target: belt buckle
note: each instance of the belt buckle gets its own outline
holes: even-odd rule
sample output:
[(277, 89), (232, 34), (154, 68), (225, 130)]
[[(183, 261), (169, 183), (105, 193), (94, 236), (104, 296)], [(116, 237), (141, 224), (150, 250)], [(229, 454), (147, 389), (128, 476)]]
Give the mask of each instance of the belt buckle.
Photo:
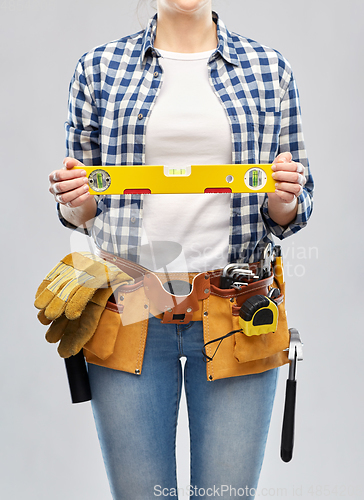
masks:
[(163, 284), (163, 288), (169, 293), (170, 293), (174, 302), (174, 307), (166, 310), (163, 314), (162, 324), (185, 324), (189, 323), (192, 319), (193, 311), (191, 307), (186, 308), (185, 312), (181, 313), (174, 313), (173, 309), (174, 310), (177, 305), (177, 297), (187, 297), (192, 292), (193, 288), (189, 281), (174, 279), (176, 280), (170, 280), (164, 283)]

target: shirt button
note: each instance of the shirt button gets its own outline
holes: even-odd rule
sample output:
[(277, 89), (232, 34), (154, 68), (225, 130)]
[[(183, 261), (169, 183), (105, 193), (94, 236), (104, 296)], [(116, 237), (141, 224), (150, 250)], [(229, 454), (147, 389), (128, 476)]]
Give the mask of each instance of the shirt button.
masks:
[(153, 76), (155, 77), (153, 78), (157, 78), (159, 75), (159, 74), (156, 70), (156, 72), (154, 72)]
[(135, 217), (132, 217), (131, 220), (132, 223), (135, 223), (136, 219)]
[(139, 115), (138, 113), (138, 118), (139, 120), (143, 119), (143, 115), (141, 112)]

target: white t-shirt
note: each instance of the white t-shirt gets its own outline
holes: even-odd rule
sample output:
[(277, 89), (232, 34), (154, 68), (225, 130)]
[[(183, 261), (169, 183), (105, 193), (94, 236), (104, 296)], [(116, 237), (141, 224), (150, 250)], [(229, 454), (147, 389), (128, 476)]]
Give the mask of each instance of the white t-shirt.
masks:
[[(189, 54), (168, 52), (158, 49), (163, 58), (159, 61), (163, 69), (163, 84), (146, 126), (146, 164), (163, 165), (172, 168), (182, 168), (190, 165), (207, 164), (231, 164), (231, 130), (224, 110), (209, 82), (207, 62), (213, 51)], [(220, 268), (227, 264), (229, 236), (230, 202), (230, 194), (174, 194), (172, 195), (144, 195), (141, 264), (155, 271), (164, 269), (173, 272), (185, 271), (200, 272)], [(151, 262), (151, 249), (154, 241), (154, 249), (158, 248), (158, 257)]]

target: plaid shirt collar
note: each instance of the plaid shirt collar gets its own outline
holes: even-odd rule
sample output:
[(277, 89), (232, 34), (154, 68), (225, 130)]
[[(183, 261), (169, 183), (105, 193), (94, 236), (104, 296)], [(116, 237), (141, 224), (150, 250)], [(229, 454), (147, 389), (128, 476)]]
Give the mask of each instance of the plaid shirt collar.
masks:
[[(236, 66), (238, 65), (239, 59), (231, 36), (225, 25), (216, 12), (212, 12), (212, 17), (217, 26), (218, 45), (216, 51), (212, 54), (212, 58), (218, 53), (228, 62)], [(154, 48), (154, 42), (156, 34), (157, 22), (157, 13), (150, 20), (144, 33), (142, 41), (142, 48), (140, 58), (140, 63), (143, 64), (148, 51), (154, 51), (158, 57), (159, 55), (158, 50)]]

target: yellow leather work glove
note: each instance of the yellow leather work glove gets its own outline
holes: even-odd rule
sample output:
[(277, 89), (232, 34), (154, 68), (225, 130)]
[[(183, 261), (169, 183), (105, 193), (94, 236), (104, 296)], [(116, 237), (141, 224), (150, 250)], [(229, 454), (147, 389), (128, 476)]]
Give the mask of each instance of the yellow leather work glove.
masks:
[(79, 318), (87, 305), (98, 289), (110, 289), (109, 297), (112, 293), (112, 287), (124, 283), (132, 281), (132, 278), (122, 271), (116, 266), (88, 252), (74, 252), (63, 258), (60, 262), (45, 278), (39, 287), (36, 293), (35, 307), (42, 310), (38, 317), (41, 322), (45, 324), (50, 321), (54, 321), (64, 313), (67, 319), (72, 320)]
[(115, 266), (88, 252), (69, 254), (46, 276), (37, 291), (36, 295), (35, 306), (39, 309), (38, 318), (43, 325), (51, 325), (46, 334), (46, 340), (51, 343), (59, 342), (58, 351), (61, 357), (66, 358), (78, 353), (93, 335), (96, 329), (107, 302), (113, 291), (118, 285), (132, 281), (132, 278)]
[[(59, 355), (63, 358), (67, 358), (78, 353), (93, 336), (97, 328), (101, 316), (105, 308), (107, 302), (113, 291), (109, 288), (101, 288), (96, 291), (94, 295), (88, 303), (80, 316), (74, 320), (70, 320), (63, 314), (55, 320), (54, 320), (46, 333), (46, 340), (51, 343), (56, 343), (60, 341), (58, 348)], [(43, 322), (41, 318), (38, 319)]]

